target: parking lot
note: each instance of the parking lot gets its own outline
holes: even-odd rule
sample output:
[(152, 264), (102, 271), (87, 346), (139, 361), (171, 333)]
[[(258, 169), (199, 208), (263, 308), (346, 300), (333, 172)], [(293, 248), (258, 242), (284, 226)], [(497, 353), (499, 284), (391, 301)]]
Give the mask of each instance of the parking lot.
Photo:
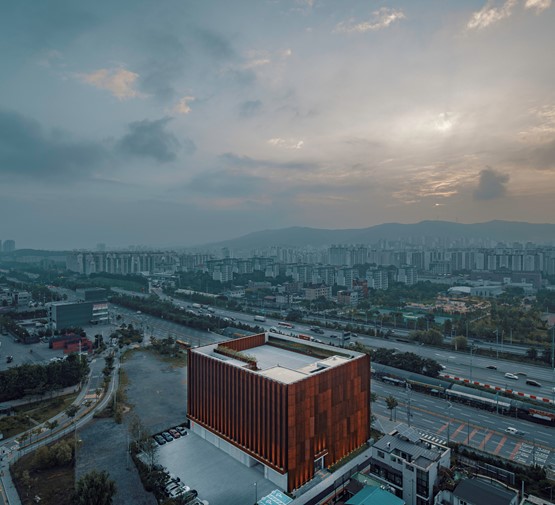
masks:
[(243, 465), (205, 440), (189, 431), (187, 435), (167, 443), (159, 447), (158, 461), (186, 485), (198, 491), (199, 498), (208, 501), (210, 505), (245, 505), (255, 503), (255, 499), (259, 499), (278, 487), (263, 477), (263, 469), (260, 465), (250, 468)]
[[(124, 424), (118, 425), (111, 419), (100, 419), (94, 421), (78, 432), (78, 437), (81, 441), (78, 452), (77, 476), (81, 476), (93, 468), (108, 471), (117, 486), (117, 493), (114, 499), (114, 505), (133, 503), (149, 505), (156, 503), (153, 495), (144, 491), (133, 464), (127, 456), (128, 431), (125, 424), (135, 413), (151, 435), (161, 432), (184, 423), (186, 416), (186, 367), (175, 367), (163, 361), (149, 351), (134, 351), (122, 364), (128, 379), (126, 391), (127, 402), (133, 410), (124, 417)], [(187, 486), (198, 491), (199, 497), (213, 505), (246, 505), (272, 491), (276, 486), (263, 478), (262, 467), (247, 468), (215, 447), (189, 431), (187, 435), (160, 446), (158, 450), (158, 463), (168, 468), (171, 473), (180, 477)]]

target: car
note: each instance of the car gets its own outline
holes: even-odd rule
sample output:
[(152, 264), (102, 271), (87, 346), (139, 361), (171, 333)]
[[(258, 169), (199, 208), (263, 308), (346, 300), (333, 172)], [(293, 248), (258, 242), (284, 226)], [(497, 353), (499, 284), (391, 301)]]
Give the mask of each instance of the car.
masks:
[(507, 427), (505, 430), (506, 433), (517, 436), (524, 436), (524, 432), (521, 431), (513, 427)]
[(446, 366), (442, 364), (439, 365), (443, 371), (444, 370), (446, 369)]
[(173, 429), (169, 429), (168, 431), (173, 438), (176, 439), (181, 437), (181, 435), (177, 430)]
[(537, 387), (541, 387), (542, 385), (538, 381), (531, 379), (527, 379), (526, 382), (526, 384), (531, 385)]
[(161, 435), (157, 434), (153, 437), (158, 444), (159, 445), (163, 445), (167, 442), (166, 441)]
[(489, 365), (485, 367), (488, 369), (495, 370), (497, 370), (497, 366), (493, 365)]
[(187, 435), (187, 431), (186, 431), (185, 427), (181, 426), (178, 426), (174, 428), (183, 436)]
[(347, 337), (351, 335), (352, 334), (348, 331), (344, 331), (346, 332), (343, 332), (343, 337)]
[(164, 439), (168, 442), (172, 441), (175, 439), (169, 434), (171, 433), (166, 432), (162, 432), (161, 434)]
[(269, 331), (272, 332), (277, 333), (278, 331), (278, 329), (274, 326), (273, 326), (269, 328)]
[(328, 337), (333, 338), (338, 338), (337, 335), (334, 335), (332, 334)]
[(520, 376), (527, 376), (527, 373), (523, 372), (516, 372), (515, 375)]
[(519, 379), (518, 375), (516, 375), (508, 372), (504, 374), (505, 377), (513, 380), (517, 380)]
[(324, 332), (321, 328), (317, 327), (311, 327), (310, 330), (315, 333), (318, 334), (324, 334)]
[(7, 356), (6, 361), (8, 363), (14, 362), (13, 361), (13, 356)]

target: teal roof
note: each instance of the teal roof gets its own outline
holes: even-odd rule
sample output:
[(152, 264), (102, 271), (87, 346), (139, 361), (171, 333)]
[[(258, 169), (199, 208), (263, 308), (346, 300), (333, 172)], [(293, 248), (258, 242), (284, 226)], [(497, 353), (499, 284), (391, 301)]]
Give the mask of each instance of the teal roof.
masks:
[(405, 502), (391, 493), (378, 487), (370, 486), (366, 486), (359, 492), (346, 502), (346, 505), (405, 505)]

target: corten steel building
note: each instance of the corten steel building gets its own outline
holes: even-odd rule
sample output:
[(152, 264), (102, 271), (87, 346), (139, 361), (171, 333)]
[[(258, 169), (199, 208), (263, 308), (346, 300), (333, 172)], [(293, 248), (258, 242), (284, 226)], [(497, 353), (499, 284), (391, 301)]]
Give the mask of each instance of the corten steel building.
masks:
[(318, 469), (330, 466), (367, 442), (370, 428), (370, 356), (346, 349), (341, 349), (272, 333), (264, 333), (189, 350), (188, 379), (188, 415), (193, 431), (247, 465), (263, 464), (265, 477), (284, 489), (291, 491), (298, 488), (311, 479)]

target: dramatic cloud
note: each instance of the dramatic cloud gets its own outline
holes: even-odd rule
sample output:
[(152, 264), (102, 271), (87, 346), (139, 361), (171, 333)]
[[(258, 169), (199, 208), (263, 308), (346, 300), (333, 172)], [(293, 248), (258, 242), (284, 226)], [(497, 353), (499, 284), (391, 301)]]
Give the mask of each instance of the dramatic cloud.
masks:
[(372, 13), (372, 17), (369, 21), (359, 22), (352, 18), (347, 21), (343, 21), (336, 26), (334, 31), (337, 33), (361, 33), (383, 29), (395, 22), (406, 17), (403, 11), (399, 10), (382, 7), (382, 8)]
[(186, 96), (182, 98), (181, 98), (177, 104), (174, 108), (175, 112), (181, 115), (186, 115), (190, 113), (191, 112), (191, 108), (189, 104), (195, 100), (195, 97), (191, 96)]
[(525, 8), (529, 9), (533, 8), (534, 10), (535, 8), (538, 13), (543, 11), (547, 9), (551, 6), (552, 0), (526, 0), (525, 4)]
[(117, 148), (123, 153), (135, 156), (151, 158), (163, 163), (174, 161), (177, 157), (177, 152), (181, 147), (189, 154), (193, 153), (196, 147), (191, 140), (185, 139), (180, 142), (173, 133), (166, 131), (166, 126), (172, 120), (168, 117), (152, 121), (147, 119), (129, 124), (128, 128), (129, 132), (118, 142)]
[(75, 140), (68, 135), (59, 131), (49, 133), (45, 132), (39, 123), (15, 112), (0, 110), (0, 176), (6, 175), (44, 181), (58, 181), (62, 180), (66, 182), (90, 177), (95, 169), (109, 156), (106, 150), (101, 144)]
[(115, 69), (100, 69), (88, 74), (78, 74), (77, 77), (84, 82), (100, 89), (105, 89), (111, 92), (118, 99), (122, 100), (143, 96), (134, 88), (137, 79), (140, 75), (122, 68)]
[(473, 196), (475, 200), (492, 200), (505, 196), (507, 190), (506, 185), (509, 180), (509, 176), (496, 171), (490, 168), (488, 168), (481, 171), (479, 177), (478, 185), (474, 191)]
[(475, 12), (467, 24), (467, 29), (471, 30), (476, 29), (483, 29), (499, 21), (508, 17), (512, 14), (513, 9), (516, 4), (516, 0), (505, 0), (503, 4), (499, 7), (493, 5), (492, 0), (488, 0), (487, 4), (479, 11)]

